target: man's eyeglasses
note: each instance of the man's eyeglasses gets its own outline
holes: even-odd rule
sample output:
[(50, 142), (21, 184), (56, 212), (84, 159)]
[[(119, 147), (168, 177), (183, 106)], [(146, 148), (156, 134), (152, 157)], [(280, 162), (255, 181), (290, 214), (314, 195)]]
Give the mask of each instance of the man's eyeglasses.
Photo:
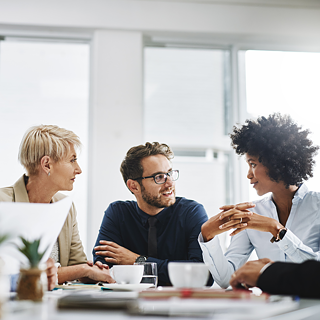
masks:
[(167, 173), (162, 173), (150, 176), (137, 178), (132, 180), (146, 179), (149, 178), (153, 178), (155, 183), (158, 184), (164, 184), (167, 180), (168, 177), (170, 177), (172, 181), (176, 181), (179, 177), (179, 170), (173, 170)]

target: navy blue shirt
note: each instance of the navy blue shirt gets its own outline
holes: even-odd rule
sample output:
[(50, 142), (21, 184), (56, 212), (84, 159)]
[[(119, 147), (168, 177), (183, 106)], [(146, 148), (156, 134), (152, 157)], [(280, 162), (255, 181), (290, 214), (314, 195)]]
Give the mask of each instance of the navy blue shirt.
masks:
[[(156, 262), (158, 269), (158, 285), (170, 285), (171, 283), (169, 279), (167, 265), (171, 261), (184, 261), (203, 262), (201, 250), (197, 240), (199, 234), (201, 230), (201, 225), (208, 220), (206, 212), (202, 205), (194, 201), (179, 197), (176, 197), (176, 201), (174, 205), (166, 208), (156, 215), (158, 221), (156, 225), (157, 229), (157, 250), (158, 258), (148, 257), (148, 262)], [(148, 256), (148, 219), (150, 216), (139, 208), (136, 201), (117, 201), (110, 204), (106, 211), (100, 228), (98, 237), (95, 246), (98, 246), (100, 240), (105, 240), (114, 242), (137, 254), (141, 255)], [(95, 255), (95, 249), (93, 253), (94, 262), (99, 261), (106, 264), (104, 257)], [(108, 263), (111, 268), (112, 264)]]

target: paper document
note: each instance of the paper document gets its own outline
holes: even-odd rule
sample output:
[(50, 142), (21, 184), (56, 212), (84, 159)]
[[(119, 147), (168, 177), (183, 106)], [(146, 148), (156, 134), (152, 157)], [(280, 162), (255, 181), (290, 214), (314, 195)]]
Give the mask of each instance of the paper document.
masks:
[[(136, 302), (138, 296), (138, 292), (115, 292), (111, 291), (103, 292), (99, 292), (95, 291), (90, 293), (89, 291), (76, 291), (71, 294), (64, 295), (59, 299), (57, 304), (58, 308), (84, 309), (95, 309), (93, 310), (102, 309), (127, 309), (131, 304)], [(128, 317), (120, 316), (119, 320), (120, 319), (125, 319)], [(115, 318), (111, 316), (110, 318)]]
[(20, 266), (28, 262), (27, 258), (17, 249), (16, 245), (21, 246), (22, 242), (19, 237), (21, 236), (30, 241), (41, 238), (39, 249), (42, 253), (48, 246), (48, 249), (44, 255), (41, 262), (45, 262), (49, 258), (50, 254), (65, 221), (72, 203), (71, 197), (67, 197), (62, 200), (51, 204), (27, 203), (4, 202), (0, 202), (0, 235), (8, 235), (9, 239), (0, 245), (0, 257), (5, 261), (4, 272), (7, 274), (14, 274), (19, 272)]
[(210, 317), (211, 319), (242, 320), (255, 320), (262, 319), (293, 310), (297, 308), (299, 304), (297, 301), (293, 301), (290, 297), (286, 297), (277, 302), (271, 302), (255, 300), (213, 299), (186, 299), (172, 298), (168, 300), (152, 300), (140, 299), (137, 308), (131, 310), (131, 313), (138, 315), (174, 316), (187, 317)]

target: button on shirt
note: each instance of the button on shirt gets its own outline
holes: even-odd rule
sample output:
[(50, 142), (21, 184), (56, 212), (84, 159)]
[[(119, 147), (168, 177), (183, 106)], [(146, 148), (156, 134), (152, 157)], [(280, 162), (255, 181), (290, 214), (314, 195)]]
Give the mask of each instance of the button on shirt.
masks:
[[(319, 244), (320, 242), (320, 193), (309, 191), (305, 184), (302, 184), (295, 194), (292, 202), (292, 206), (289, 217), (286, 223), (287, 231), (283, 239), (278, 242), (271, 243), (270, 240), (272, 236), (270, 232), (263, 232), (251, 229), (247, 229), (232, 237), (230, 246), (224, 256), (217, 236), (208, 242), (204, 242), (201, 233), (198, 238), (203, 254), (204, 261), (210, 265), (210, 271), (215, 281), (222, 287), (228, 287), (232, 273), (243, 265), (247, 260), (254, 248), (259, 259), (264, 258), (268, 258), (274, 261), (285, 261), (299, 263), (309, 259), (320, 260)], [(249, 210), (256, 213), (279, 221), (276, 207), (270, 195), (260, 200), (254, 202), (257, 206)]]
[[(156, 225), (157, 229), (157, 252), (158, 258), (148, 257), (148, 262), (156, 262), (158, 269), (158, 285), (166, 285), (170, 284), (167, 268), (168, 261), (186, 261), (203, 262), (202, 253), (197, 238), (201, 229), (201, 225), (208, 219), (205, 209), (202, 205), (194, 201), (183, 198), (177, 197), (175, 204), (164, 209), (156, 215), (158, 221)], [(103, 219), (95, 246), (99, 245), (100, 240), (112, 241), (124, 247), (137, 254), (148, 256), (148, 236), (149, 226), (148, 221), (149, 215), (140, 209), (135, 201), (116, 201), (110, 205), (106, 211)], [(96, 256), (93, 249), (94, 261), (106, 262), (102, 256)], [(113, 265), (108, 263), (110, 267)]]

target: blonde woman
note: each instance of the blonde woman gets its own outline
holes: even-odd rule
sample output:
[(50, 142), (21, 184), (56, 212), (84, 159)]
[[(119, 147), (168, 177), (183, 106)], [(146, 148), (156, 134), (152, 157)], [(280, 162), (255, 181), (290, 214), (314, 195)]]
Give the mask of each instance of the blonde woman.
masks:
[[(77, 175), (81, 174), (81, 169), (77, 161), (76, 149), (81, 148), (81, 143), (78, 136), (71, 131), (52, 125), (41, 125), (39, 126), (31, 127), (25, 134), (20, 145), (19, 156), (19, 160), (26, 170), (28, 174), (22, 176), (13, 186), (0, 189), (0, 201), (15, 202), (46, 203), (50, 203), (58, 201), (65, 197), (58, 191), (71, 191)], [(109, 273), (108, 269), (87, 263), (87, 259), (80, 239), (76, 217), (76, 211), (73, 204), (51, 254), (52, 258), (62, 266), (58, 268), (58, 279), (59, 283), (79, 279), (84, 282), (114, 282)]]

